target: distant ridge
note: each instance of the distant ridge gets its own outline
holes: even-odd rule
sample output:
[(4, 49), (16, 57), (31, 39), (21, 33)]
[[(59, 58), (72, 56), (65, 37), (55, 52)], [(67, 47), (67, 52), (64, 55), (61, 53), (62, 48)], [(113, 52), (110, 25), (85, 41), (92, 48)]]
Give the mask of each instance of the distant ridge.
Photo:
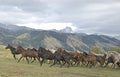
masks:
[(11, 44), (15, 46), (22, 45), (20, 46), (29, 47), (33, 47), (38, 48), (39, 46), (51, 49), (55, 49), (59, 47), (64, 48), (71, 51), (72, 50), (89, 51), (90, 47), (94, 46), (98, 46), (102, 48), (104, 50), (105, 50), (112, 46), (120, 46), (120, 40), (107, 36), (103, 35), (98, 35), (92, 34), (94, 35), (89, 35), (82, 33), (72, 33), (72, 29), (69, 27), (66, 28), (61, 31), (54, 31), (38, 30), (25, 27), (21, 27), (16, 25), (9, 25), (1, 24), (0, 22), (0, 44), (3, 45)]

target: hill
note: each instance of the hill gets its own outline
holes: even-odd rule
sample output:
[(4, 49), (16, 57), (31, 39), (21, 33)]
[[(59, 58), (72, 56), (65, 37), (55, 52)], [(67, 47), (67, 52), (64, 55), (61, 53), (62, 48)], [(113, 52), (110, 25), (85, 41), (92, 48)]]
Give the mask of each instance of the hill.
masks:
[(10, 29), (10, 24), (8, 28), (7, 28), (0, 26), (0, 44), (7, 45), (7, 44), (11, 44), (15, 46), (21, 45), (25, 47), (34, 47), (39, 48), (37, 47), (41, 46), (46, 48), (55, 49), (59, 47), (66, 48), (64, 49), (71, 50), (76, 50), (85, 51), (89, 51), (90, 47), (95, 46), (99, 46), (103, 49), (105, 50), (112, 46), (120, 46), (120, 41), (114, 38), (108, 37), (110, 36), (100, 35), (89, 35), (81, 33), (69, 33), (50, 31), (39, 30), (27, 28), (27, 27), (23, 29), (22, 28), (24, 27), (20, 27), (13, 25), (17, 28), (14, 28), (14, 30)]
[(19, 35), (19, 36), (15, 39), (20, 41), (19, 42), (20, 46), (21, 44), (25, 46), (33, 47), (37, 47), (38, 48), (40, 46), (47, 48), (57, 49), (55, 48), (60, 47), (67, 49), (68, 50), (77, 50), (75, 49), (82, 51), (89, 51), (90, 47), (95, 46), (99, 46), (103, 48), (103, 49), (107, 49), (108, 47), (115, 46), (120, 46), (120, 41), (114, 38), (108, 37), (109, 36), (99, 35), (85, 35), (81, 34), (67, 33), (61, 33), (50, 31), (33, 31)]
[(119, 40), (120, 40), (120, 35), (114, 37)]

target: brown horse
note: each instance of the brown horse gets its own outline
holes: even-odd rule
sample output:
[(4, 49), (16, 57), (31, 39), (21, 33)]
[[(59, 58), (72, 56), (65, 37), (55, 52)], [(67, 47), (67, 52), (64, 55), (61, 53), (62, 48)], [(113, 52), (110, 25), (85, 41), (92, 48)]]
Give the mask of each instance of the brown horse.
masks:
[(80, 65), (81, 60), (82, 61), (81, 57), (82, 55), (83, 54), (77, 51), (73, 51), (69, 53), (71, 54), (70, 55), (75, 59), (73, 61), (75, 66), (76, 64), (77, 66)]
[(20, 51), (16, 51), (16, 48), (15, 48), (8, 44), (9, 45), (4, 48), (6, 49), (10, 49), (11, 52), (15, 60), (17, 59), (15, 55), (18, 55), (22, 53)]
[(83, 52), (82, 59), (84, 63), (88, 63), (86, 64), (87, 68), (89, 66), (90, 67), (95, 66), (96, 62), (97, 63), (96, 59), (95, 54), (94, 54), (90, 52), (89, 53)]
[(96, 61), (101, 65), (99, 66), (103, 67), (105, 62), (106, 54), (102, 55), (95, 55), (96, 59)]
[[(37, 53), (37, 49), (34, 48), (30, 49), (32, 48), (27, 48), (27, 51), (36, 51)], [(33, 61), (30, 62), (33, 63), (36, 59), (36, 58), (31, 56), (30, 59), (31, 60)], [(35, 59), (32, 60), (32, 59), (33, 57)]]
[(20, 46), (19, 45), (16, 49), (16, 50), (21, 52), (22, 56), (19, 58), (18, 62), (20, 62), (20, 61), (24, 56), (29, 64), (29, 61), (27, 57), (30, 57), (37, 58), (40, 63), (40, 59), (38, 55), (38, 52), (34, 50), (27, 50), (23, 48)]

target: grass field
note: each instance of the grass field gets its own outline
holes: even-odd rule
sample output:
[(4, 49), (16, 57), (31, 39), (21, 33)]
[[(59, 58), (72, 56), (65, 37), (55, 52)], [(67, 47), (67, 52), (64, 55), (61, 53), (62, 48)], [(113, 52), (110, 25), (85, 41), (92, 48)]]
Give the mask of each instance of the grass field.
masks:
[[(16, 63), (18, 62), (14, 60), (9, 50), (4, 49), (4, 46), (0, 46), (0, 77), (120, 77), (120, 69), (103, 68), (99, 67), (94, 67), (90, 68), (84, 67), (72, 67), (68, 68), (64, 67), (61, 68), (58, 66), (57, 65), (52, 67), (48, 67), (51, 65), (49, 64), (43, 64), (43, 65), (41, 68), (38, 62), (37, 61), (31, 64), (26, 64), (28, 63), (24, 60), (23, 59), (20, 63)], [(19, 57), (18, 55), (17, 57)]]

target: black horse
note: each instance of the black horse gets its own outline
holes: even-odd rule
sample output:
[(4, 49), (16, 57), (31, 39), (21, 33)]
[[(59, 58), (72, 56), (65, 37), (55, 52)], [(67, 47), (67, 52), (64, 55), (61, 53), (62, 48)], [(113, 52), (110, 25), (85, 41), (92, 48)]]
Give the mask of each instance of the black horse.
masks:
[(53, 53), (50, 51), (42, 47), (39, 47), (38, 52), (38, 56), (42, 58), (41, 63), (41, 67), (42, 65), (43, 64), (45, 60), (53, 60)]
[(15, 55), (18, 55), (22, 53), (20, 51), (16, 51), (16, 48), (12, 47), (9, 43), (8, 46), (5, 47), (5, 49), (10, 49), (11, 52), (15, 60), (17, 59)]

